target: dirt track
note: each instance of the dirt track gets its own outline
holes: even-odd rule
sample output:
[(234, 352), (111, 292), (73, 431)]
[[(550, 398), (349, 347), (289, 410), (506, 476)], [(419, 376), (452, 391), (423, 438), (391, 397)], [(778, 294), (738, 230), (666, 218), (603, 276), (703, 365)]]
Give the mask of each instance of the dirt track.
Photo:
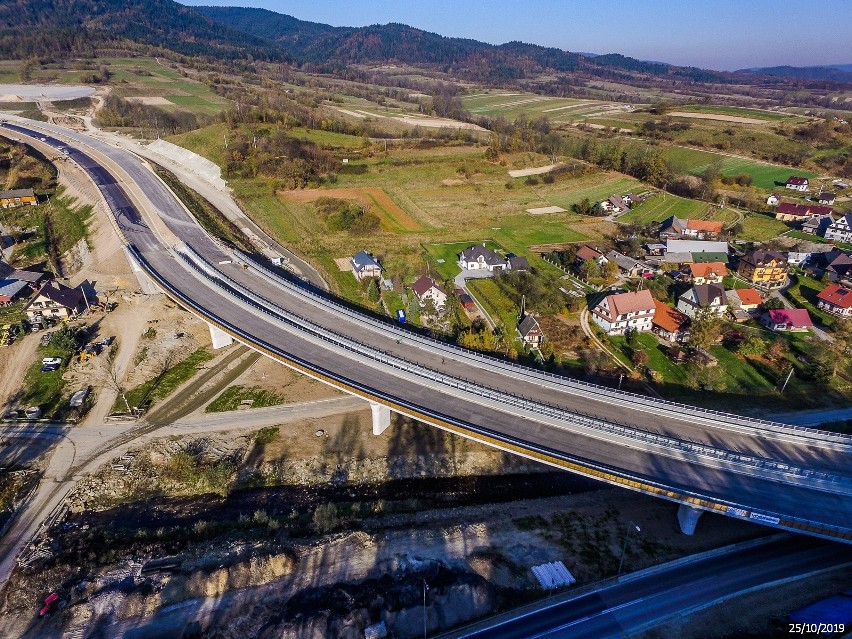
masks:
[(748, 124), (767, 124), (769, 120), (764, 120), (737, 116), (733, 116), (718, 114), (683, 112), (670, 112), (668, 115), (676, 117), (703, 119)]

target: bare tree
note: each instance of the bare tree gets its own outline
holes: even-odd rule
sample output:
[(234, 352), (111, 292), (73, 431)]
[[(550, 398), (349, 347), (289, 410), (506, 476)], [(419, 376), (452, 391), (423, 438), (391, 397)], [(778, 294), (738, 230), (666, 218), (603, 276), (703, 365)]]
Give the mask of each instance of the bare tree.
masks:
[(118, 342), (116, 339), (111, 346), (107, 354), (108, 369), (107, 370), (107, 385), (120, 396), (125, 404), (127, 412), (131, 413), (132, 411), (126, 396), (126, 389), (122, 382), (120, 373), (117, 368), (116, 360), (118, 352)]

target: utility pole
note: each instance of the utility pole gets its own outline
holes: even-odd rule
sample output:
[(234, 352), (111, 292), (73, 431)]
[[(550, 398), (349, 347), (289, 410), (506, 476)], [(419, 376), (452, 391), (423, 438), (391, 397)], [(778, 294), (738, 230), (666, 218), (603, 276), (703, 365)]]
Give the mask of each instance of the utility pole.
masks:
[(428, 585), (425, 579), (423, 581), (423, 635), (424, 639), (427, 639), (427, 628), (426, 605), (426, 594), (428, 590)]
[(785, 381), (780, 390), (780, 391), (783, 395), (784, 389), (785, 391), (786, 386), (791, 378), (794, 371), (794, 367), (791, 366), (790, 371)]

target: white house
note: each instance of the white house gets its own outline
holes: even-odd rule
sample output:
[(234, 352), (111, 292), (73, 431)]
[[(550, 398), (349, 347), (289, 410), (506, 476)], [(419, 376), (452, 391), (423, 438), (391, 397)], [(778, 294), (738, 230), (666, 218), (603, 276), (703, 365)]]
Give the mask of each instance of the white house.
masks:
[(678, 299), (676, 309), (693, 319), (700, 309), (709, 309), (716, 315), (721, 316), (726, 312), (728, 305), (727, 299), (723, 284), (714, 284), (705, 284), (697, 285), (687, 291)]
[(507, 264), (506, 259), (502, 257), (493, 250), (486, 248), (484, 243), (481, 245), (476, 245), (468, 248), (459, 253), (458, 265), (464, 270), (487, 270), (491, 272), (499, 272), (506, 268)]
[(779, 204), (780, 200), (777, 195), (773, 193), (769, 195), (765, 203), (769, 206), (776, 206)]
[(537, 348), (540, 346), (544, 339), (544, 334), (536, 318), (527, 313), (518, 324), (517, 329), (520, 336), (524, 343)]
[(591, 310), (591, 316), (594, 322), (599, 325), (608, 335), (622, 335), (627, 331), (648, 332), (652, 330), (652, 323), (656, 309), (653, 297), (648, 289), (639, 291), (607, 295), (596, 305)]
[(852, 243), (852, 214), (847, 214), (834, 221), (826, 230), (824, 236), (826, 240), (832, 240), (847, 243)]
[(360, 281), (372, 277), (381, 277), (382, 267), (368, 252), (362, 251), (351, 258), (351, 262), (354, 275)]
[(412, 290), (418, 298), (421, 306), (425, 305), (430, 300), (436, 310), (442, 311), (446, 304), (447, 298), (446, 294), (437, 284), (433, 279), (427, 276), (422, 276), (412, 284)]
[(790, 176), (787, 181), (785, 186), (787, 189), (805, 192), (809, 190), (809, 182), (807, 178), (795, 176)]

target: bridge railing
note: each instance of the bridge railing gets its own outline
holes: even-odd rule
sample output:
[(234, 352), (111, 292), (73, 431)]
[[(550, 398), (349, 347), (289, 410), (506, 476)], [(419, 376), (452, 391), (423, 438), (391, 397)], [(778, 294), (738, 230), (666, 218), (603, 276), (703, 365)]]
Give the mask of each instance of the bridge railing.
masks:
[(233, 248), (233, 253), (244, 263), (291, 290), (324, 306), (346, 314), (350, 318), (357, 313), (358, 321), (374, 326), (397, 337), (429, 343), (443, 350), (463, 354), (466, 358), (523, 373), (528, 376), (541, 378), (612, 399), (623, 400), (660, 410), (673, 410), (681, 414), (713, 419), (731, 424), (748, 427), (758, 426), (764, 430), (779, 432), (791, 432), (823, 441), (852, 445), (852, 436), (756, 418), (751, 418), (725, 412), (645, 396), (627, 391), (615, 390), (599, 384), (542, 371), (494, 357), (447, 342), (401, 329), (392, 322), (386, 322), (361, 314), (344, 305), (301, 285), (295, 283), (270, 269), (253, 257)]
[[(631, 484), (654, 488), (658, 496), (681, 503), (699, 504), (708, 500), (708, 495), (683, 488), (675, 488), (651, 478), (635, 475), (618, 468), (612, 468), (590, 460), (519, 439), (508, 434), (495, 432), (472, 424), (461, 422), (436, 412), (427, 407), (415, 406), (379, 390), (365, 387), (355, 380), (351, 380), (312, 364), (279, 349), (262, 339), (249, 334), (200, 306), (191, 298), (185, 295), (157, 272), (135, 246), (130, 246), (131, 251), (147, 273), (165, 290), (200, 315), (218, 323), (240, 338), (268, 352), (277, 354), (330, 379), (336, 379), (351, 388), (390, 402), (405, 409), (414, 410), (438, 420), (453, 424), (487, 437), (491, 437), (526, 450), (581, 465), (596, 473), (598, 478), (613, 483), (607, 476), (619, 477)], [(788, 514), (763, 510), (760, 514), (781, 521), (783, 527), (794, 530), (810, 530), (819, 534), (841, 538), (848, 538), (850, 533), (849, 527), (843, 527)], [(739, 518), (749, 518), (751, 514), (759, 514), (748, 504), (713, 497), (711, 503), (719, 504), (724, 511)]]
[(257, 294), (243, 290), (239, 283), (218, 270), (188, 244), (184, 243), (178, 254), (188, 266), (209, 281), (261, 312), (324, 341), (379, 362), (389, 367), (475, 395), (560, 422), (581, 426), (592, 430), (643, 442), (650, 445), (678, 450), (684, 453), (720, 460), (729, 463), (840, 486), (852, 485), (851, 478), (800, 467), (770, 459), (758, 457), (698, 442), (694, 442), (652, 432), (631, 425), (612, 422), (489, 387), (480, 383), (445, 374), (315, 325), (303, 317), (276, 304)]

